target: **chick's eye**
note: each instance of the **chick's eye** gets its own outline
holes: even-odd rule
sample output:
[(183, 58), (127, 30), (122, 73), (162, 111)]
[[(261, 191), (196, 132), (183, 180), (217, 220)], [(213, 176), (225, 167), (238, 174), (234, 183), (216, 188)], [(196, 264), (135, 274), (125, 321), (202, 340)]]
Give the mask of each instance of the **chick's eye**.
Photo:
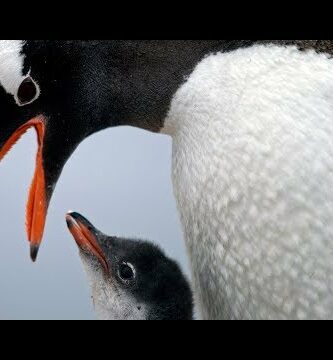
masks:
[(119, 267), (119, 275), (122, 280), (126, 281), (130, 281), (134, 279), (135, 277), (135, 271), (133, 265), (132, 265), (128, 263), (122, 263)]
[(39, 91), (37, 87), (37, 84), (33, 81), (31, 77), (26, 77), (28, 78), (24, 79), (19, 88), (17, 94), (17, 99), (20, 106), (25, 105), (30, 103), (34, 101), (38, 96)]

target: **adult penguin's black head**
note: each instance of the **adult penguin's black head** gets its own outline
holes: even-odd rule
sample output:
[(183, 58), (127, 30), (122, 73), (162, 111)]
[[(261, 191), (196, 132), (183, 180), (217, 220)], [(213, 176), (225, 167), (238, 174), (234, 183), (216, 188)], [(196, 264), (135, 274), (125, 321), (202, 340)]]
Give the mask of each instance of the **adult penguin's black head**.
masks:
[(104, 235), (94, 227), (91, 223), (78, 213), (69, 213), (66, 217), (68, 227), (79, 247), (81, 256), (89, 281), (92, 290), (95, 309), (100, 319), (134, 320), (191, 320), (193, 316), (193, 302), (191, 288), (177, 263), (170, 259), (156, 246), (145, 241), (121, 238)]
[(102, 69), (98, 68), (98, 61), (94, 61), (93, 67), (94, 53), (86, 50), (79, 42), (67, 41), (58, 42), (36, 41), (0, 40), (0, 160), (5, 156), (20, 137), (30, 128), (35, 128), (37, 135), (38, 147), (35, 172), (30, 191), (27, 207), (27, 218), (26, 223), (27, 233), (31, 246), (31, 258), (35, 260), (43, 234), (48, 206), (55, 186), (65, 163), (80, 142), (89, 135), (105, 127), (99, 105), (103, 100), (101, 96), (97, 96)]
[(210, 51), (217, 50), (222, 44), (218, 41), (59, 41), (34, 41), (0, 40), (0, 160), (6, 155), (13, 145), (28, 128), (35, 128), (38, 140), (38, 148), (35, 173), (30, 192), (27, 209), (27, 232), (31, 247), (31, 257), (35, 260), (42, 237), (49, 203), (57, 181), (67, 160), (81, 141), (91, 134), (111, 126), (126, 125), (138, 127), (155, 132), (160, 131), (174, 94), (198, 62)]

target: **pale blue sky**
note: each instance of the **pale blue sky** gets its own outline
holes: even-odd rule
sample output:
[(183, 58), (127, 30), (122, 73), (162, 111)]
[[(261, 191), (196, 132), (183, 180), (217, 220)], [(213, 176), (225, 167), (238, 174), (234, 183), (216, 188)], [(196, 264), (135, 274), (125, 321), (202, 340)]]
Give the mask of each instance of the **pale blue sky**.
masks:
[(31, 263), (25, 232), (25, 206), (29, 186), (32, 178), (36, 145), (34, 132), (30, 131), (16, 146), (0, 165), (0, 236), (0, 319), (94, 319), (89, 290), (74, 241), (67, 229), (64, 217), (67, 210), (74, 210), (83, 214), (106, 234), (141, 237), (157, 242), (172, 257), (180, 262), (188, 274), (187, 259), (171, 184), (171, 139), (165, 136), (153, 134), (132, 128), (107, 129), (94, 135), (83, 142), (66, 165), (57, 187), (50, 207), (44, 239), (36, 265)]

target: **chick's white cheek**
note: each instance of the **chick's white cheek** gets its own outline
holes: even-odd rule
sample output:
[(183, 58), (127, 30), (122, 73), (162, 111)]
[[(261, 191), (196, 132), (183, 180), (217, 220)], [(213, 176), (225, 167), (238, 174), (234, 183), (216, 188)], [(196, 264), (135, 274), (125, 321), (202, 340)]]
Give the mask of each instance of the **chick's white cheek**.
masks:
[(129, 293), (125, 290), (112, 283), (105, 287), (98, 289), (94, 296), (95, 300), (95, 308), (96, 314), (98, 319), (103, 320), (146, 320), (146, 314), (145, 307), (141, 303), (137, 302), (135, 298)]
[(115, 279), (105, 277), (103, 270), (97, 261), (81, 252), (80, 254), (92, 293), (94, 307), (97, 318), (101, 320), (145, 320), (147, 316), (147, 313), (145, 305), (135, 299), (135, 298), (128, 289), (125, 289), (119, 285)]

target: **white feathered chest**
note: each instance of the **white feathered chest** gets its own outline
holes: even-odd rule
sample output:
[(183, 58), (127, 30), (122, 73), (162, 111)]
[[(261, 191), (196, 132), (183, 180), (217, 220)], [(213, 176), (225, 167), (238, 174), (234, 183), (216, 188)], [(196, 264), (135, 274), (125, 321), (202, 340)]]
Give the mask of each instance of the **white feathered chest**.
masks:
[(196, 292), (204, 318), (243, 319), (278, 318), (333, 318), (333, 60), (313, 52), (300, 52), (296, 49), (273, 46), (257, 46), (224, 54), (211, 55), (202, 61), (174, 97), (163, 131), (173, 136), (173, 174), (174, 188), (192, 266)]

